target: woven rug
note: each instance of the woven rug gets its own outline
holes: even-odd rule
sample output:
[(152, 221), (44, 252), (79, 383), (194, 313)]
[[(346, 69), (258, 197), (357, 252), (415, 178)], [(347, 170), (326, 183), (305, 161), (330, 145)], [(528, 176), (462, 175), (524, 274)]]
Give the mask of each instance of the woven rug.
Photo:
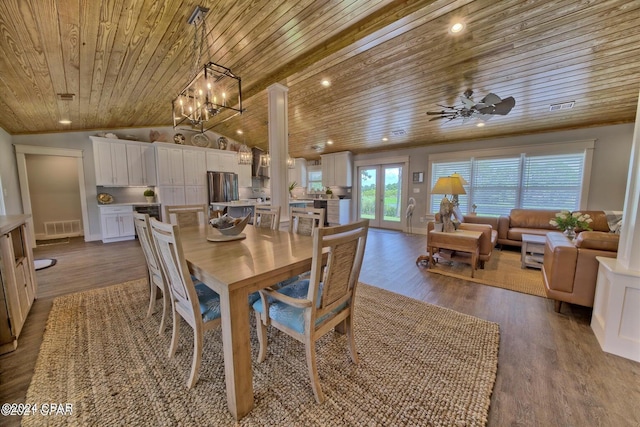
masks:
[[(148, 292), (145, 279), (57, 298), (51, 309), (33, 378), (26, 397), (27, 402), (72, 403), (72, 415), (43, 417), (39, 414), (22, 417), (24, 426), (56, 425), (217, 426), (333, 426), (357, 425), (486, 426), (490, 399), (497, 372), (499, 329), (497, 324), (411, 299), (363, 284), (358, 287), (354, 330), (361, 361), (357, 366), (350, 361), (345, 336), (331, 332), (317, 342), (318, 367), (326, 400), (322, 405), (315, 402), (307, 372), (303, 345), (270, 327), (268, 355), (264, 363), (253, 365), (255, 408), (237, 424), (227, 410), (220, 329), (206, 333), (200, 380), (190, 391), (185, 385), (192, 358), (192, 331), (183, 321), (181, 329), (182, 336), (176, 356), (172, 359), (167, 358), (171, 334), (158, 335), (159, 313), (145, 319)], [(251, 339), (253, 361), (257, 358), (257, 338), (252, 324)]]
[(429, 268), (427, 271), (468, 281), (547, 298), (546, 297), (541, 269), (521, 268), (521, 256), (519, 252), (508, 250), (499, 250), (495, 248), (490, 259), (485, 265), (484, 269), (477, 269), (474, 274), (474, 278), (471, 277), (471, 266), (467, 263), (443, 260), (439, 260), (434, 268)]

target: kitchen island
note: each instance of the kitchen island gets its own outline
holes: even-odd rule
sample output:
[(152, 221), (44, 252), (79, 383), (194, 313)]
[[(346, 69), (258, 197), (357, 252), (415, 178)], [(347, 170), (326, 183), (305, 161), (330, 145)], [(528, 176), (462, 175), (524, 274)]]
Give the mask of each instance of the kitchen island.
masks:
[[(212, 202), (210, 207), (214, 210), (222, 211), (226, 209), (228, 215), (235, 218), (244, 217), (247, 215), (253, 215), (254, 207), (257, 206), (265, 206), (270, 205), (270, 201), (262, 202), (258, 202), (257, 199), (246, 199), (244, 200), (226, 202)], [(309, 199), (294, 199), (289, 202), (289, 207), (313, 207), (313, 200)], [(281, 213), (281, 220), (287, 220), (289, 213)]]

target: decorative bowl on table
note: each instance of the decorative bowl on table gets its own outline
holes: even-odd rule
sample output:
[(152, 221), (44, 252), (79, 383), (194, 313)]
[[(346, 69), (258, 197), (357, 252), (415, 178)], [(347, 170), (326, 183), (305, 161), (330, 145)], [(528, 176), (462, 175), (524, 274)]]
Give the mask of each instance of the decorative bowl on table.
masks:
[(211, 226), (212, 233), (206, 238), (211, 241), (224, 241), (241, 239), (247, 237), (242, 232), (248, 223), (251, 216), (250, 214), (243, 218), (233, 218), (226, 214), (221, 217), (211, 219), (209, 222)]

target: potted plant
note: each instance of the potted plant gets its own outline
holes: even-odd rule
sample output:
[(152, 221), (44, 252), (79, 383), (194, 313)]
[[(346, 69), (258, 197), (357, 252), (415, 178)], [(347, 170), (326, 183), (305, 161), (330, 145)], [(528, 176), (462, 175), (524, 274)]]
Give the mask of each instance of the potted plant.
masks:
[(326, 192), (325, 192), (327, 196), (327, 198), (332, 198), (333, 193), (331, 189), (327, 187)]
[(575, 238), (576, 229), (581, 230), (591, 230), (590, 223), (593, 221), (589, 214), (583, 214), (580, 212), (574, 212), (572, 213), (567, 210), (563, 210), (556, 214), (554, 218), (548, 222), (559, 229), (571, 239)]
[(155, 192), (151, 189), (147, 189), (143, 193), (148, 203), (153, 203), (155, 195)]
[(297, 182), (295, 181), (291, 183), (290, 182), (288, 189), (290, 197), (294, 197), (292, 195), (292, 191), (296, 188), (297, 184)]

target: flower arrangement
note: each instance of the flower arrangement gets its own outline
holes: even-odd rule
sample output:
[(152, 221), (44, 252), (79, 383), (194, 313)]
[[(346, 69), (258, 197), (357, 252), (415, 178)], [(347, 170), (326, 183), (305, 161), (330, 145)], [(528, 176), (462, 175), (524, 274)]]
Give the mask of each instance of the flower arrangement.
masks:
[(555, 217), (548, 222), (564, 232), (568, 230), (572, 233), (576, 229), (587, 230), (591, 230), (589, 224), (593, 221), (589, 214), (583, 214), (580, 212), (574, 212), (572, 213), (566, 210), (563, 210), (555, 215)]

